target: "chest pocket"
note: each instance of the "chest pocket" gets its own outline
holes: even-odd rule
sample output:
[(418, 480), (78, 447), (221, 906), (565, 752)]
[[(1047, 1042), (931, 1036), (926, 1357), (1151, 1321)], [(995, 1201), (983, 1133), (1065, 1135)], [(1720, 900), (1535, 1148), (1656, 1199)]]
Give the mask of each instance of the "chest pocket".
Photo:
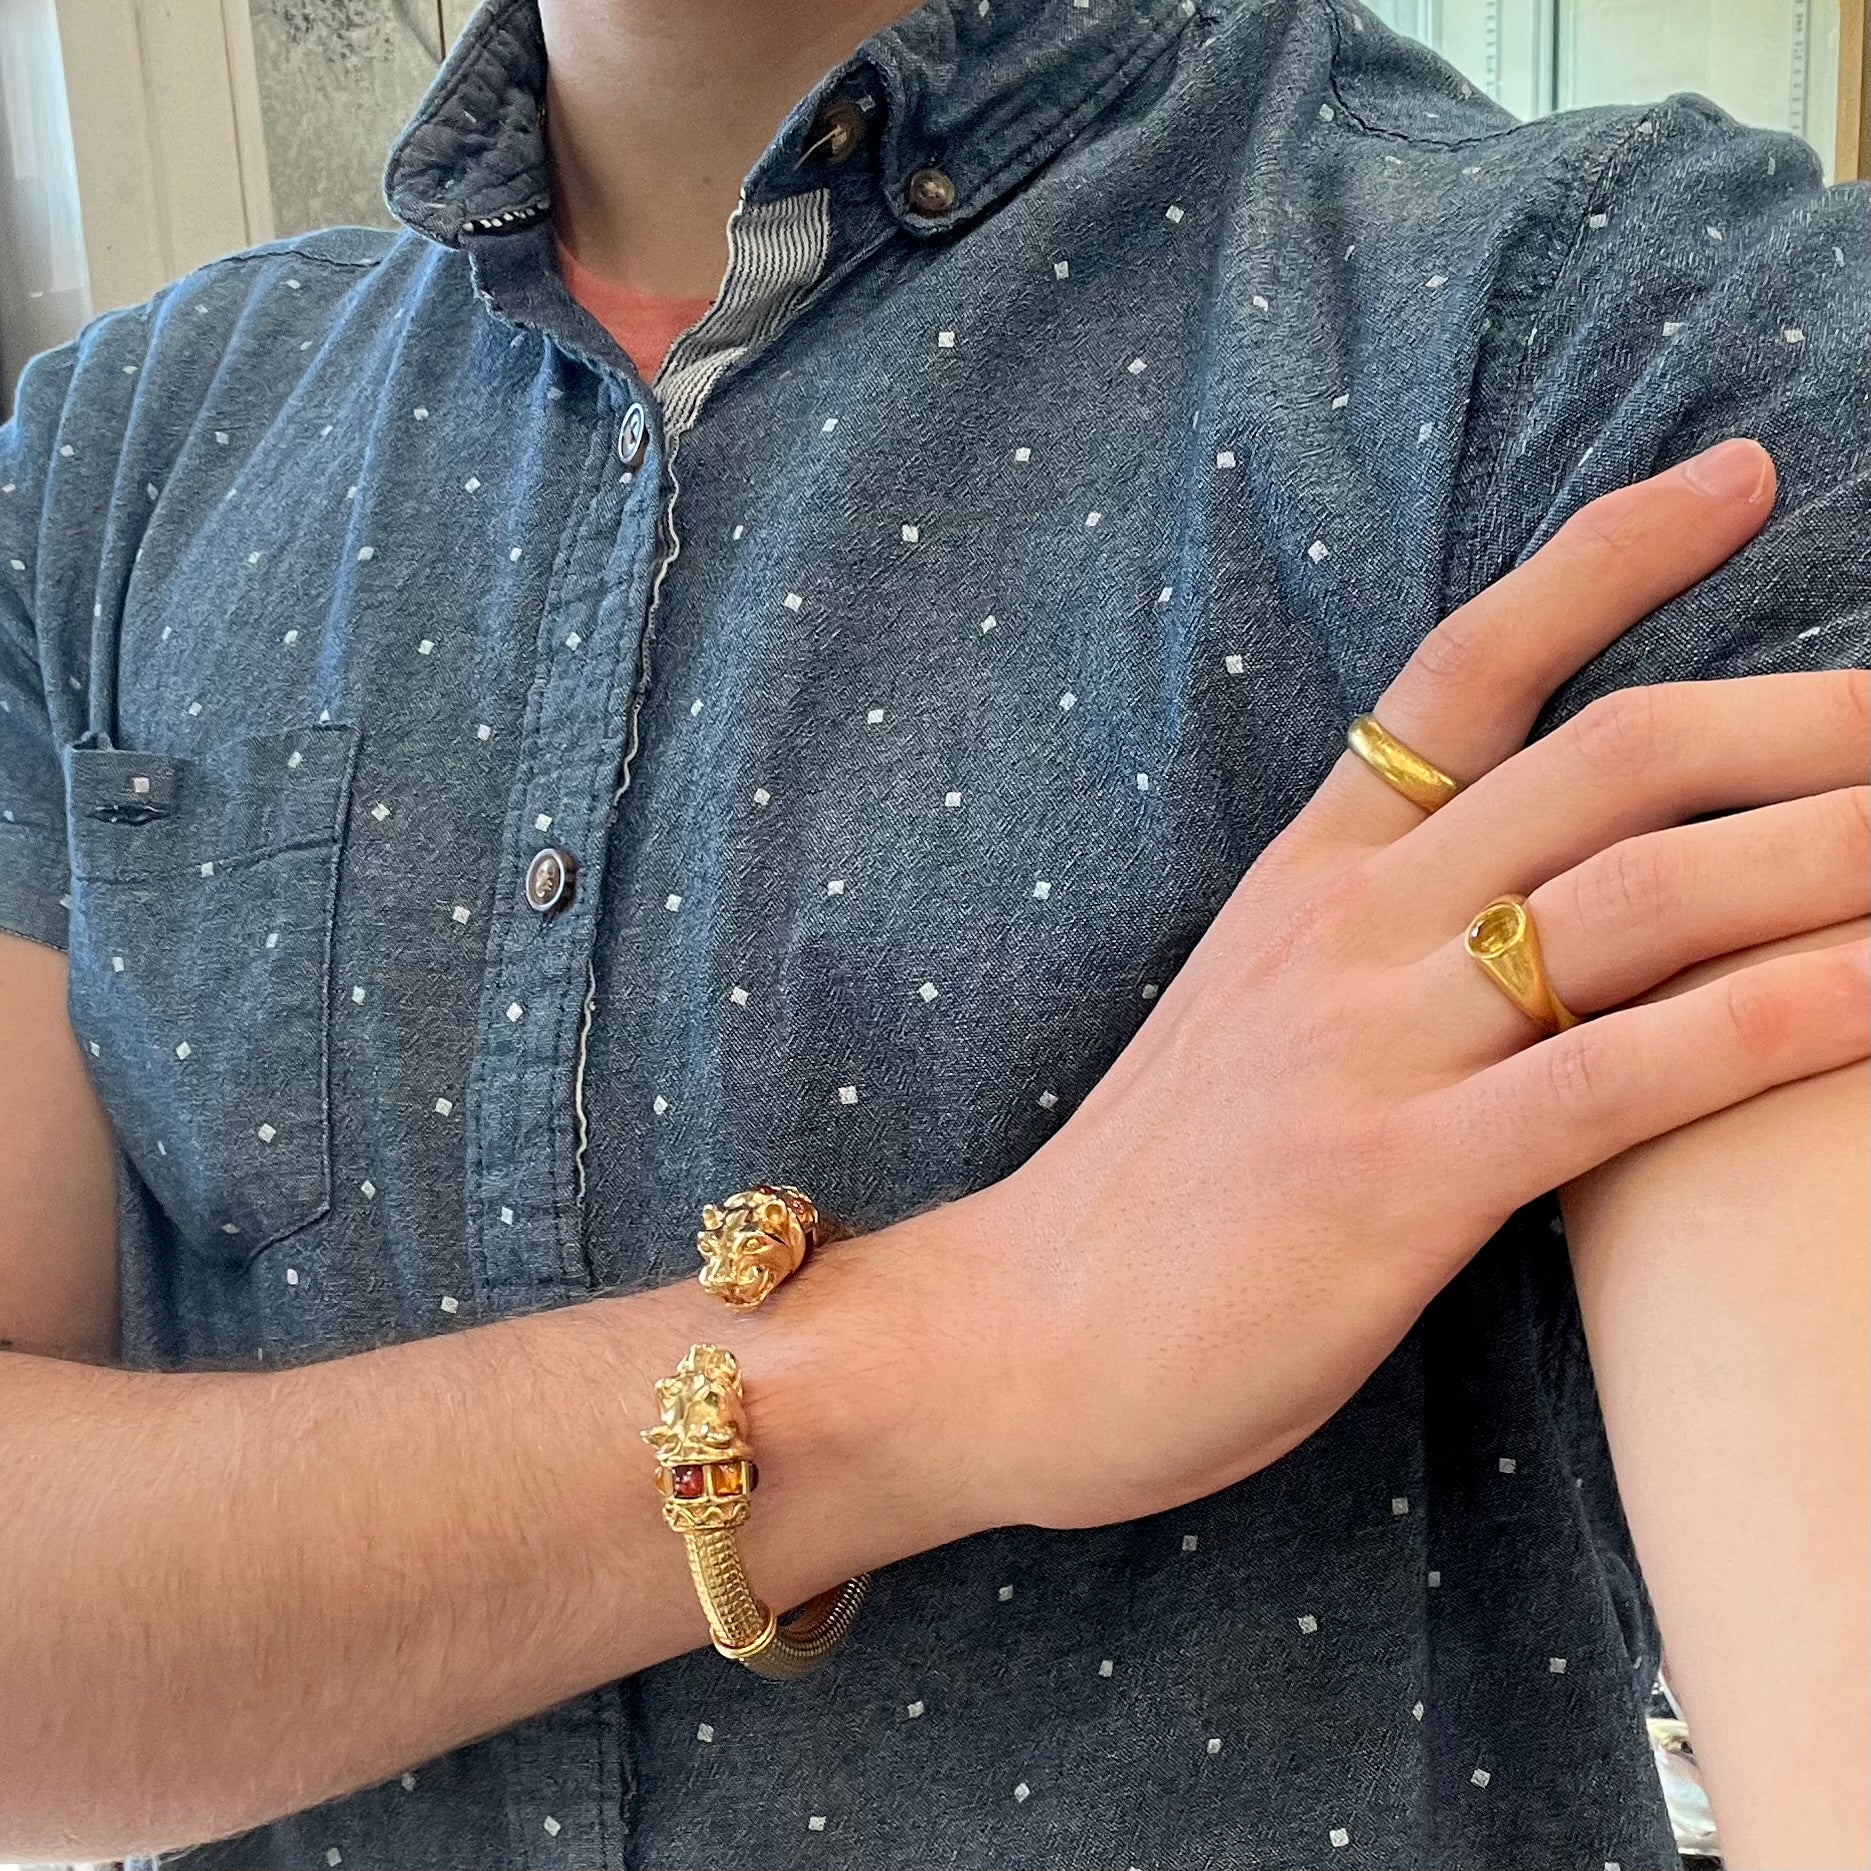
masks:
[(235, 1263), (321, 1218), (330, 1203), (328, 1063), (332, 929), (355, 738), (350, 727), (321, 726), (240, 739), (196, 758), (123, 750), (91, 737), (64, 750), (72, 879), (69, 1010), (93, 1079), (125, 1152), (192, 1249)]

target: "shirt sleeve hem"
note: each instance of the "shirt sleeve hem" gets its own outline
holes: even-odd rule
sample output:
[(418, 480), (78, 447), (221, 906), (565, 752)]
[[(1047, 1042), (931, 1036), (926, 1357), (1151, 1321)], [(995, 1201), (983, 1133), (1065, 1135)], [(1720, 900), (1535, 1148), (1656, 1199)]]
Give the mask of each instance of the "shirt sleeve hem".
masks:
[(67, 857), (63, 843), (41, 832), (0, 824), (0, 932), (13, 934), (64, 953), (69, 945), (69, 901)]

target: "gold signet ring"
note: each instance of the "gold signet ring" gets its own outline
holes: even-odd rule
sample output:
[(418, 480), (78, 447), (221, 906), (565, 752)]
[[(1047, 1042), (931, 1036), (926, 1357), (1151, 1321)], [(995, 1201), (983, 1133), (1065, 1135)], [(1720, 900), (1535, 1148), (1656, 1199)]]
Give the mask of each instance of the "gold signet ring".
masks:
[(1347, 731), (1347, 742), (1352, 751), (1391, 788), (1427, 812), (1434, 812), (1460, 792), (1460, 783), (1390, 734), (1371, 714), (1354, 718)]
[(1524, 897), (1508, 894), (1493, 901), (1478, 914), (1466, 932), (1464, 948), (1500, 990), (1524, 1014), (1550, 1036), (1578, 1024), (1577, 1018), (1559, 999), (1546, 974), (1535, 926)]

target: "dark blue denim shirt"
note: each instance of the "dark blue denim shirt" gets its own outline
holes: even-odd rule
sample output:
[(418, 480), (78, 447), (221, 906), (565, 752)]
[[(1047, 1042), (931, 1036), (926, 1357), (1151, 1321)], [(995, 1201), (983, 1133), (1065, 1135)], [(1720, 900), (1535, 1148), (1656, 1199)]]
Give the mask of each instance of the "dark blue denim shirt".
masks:
[[(1349, 0), (929, 0), (802, 99), (746, 181), (722, 291), (650, 385), (564, 291), (550, 247), (540, 31), (532, 0), (492, 0), (467, 30), (389, 161), (397, 233), (337, 228), (219, 259), (32, 363), (0, 445), (0, 924), (70, 952), (72, 1018), (120, 1141), (123, 1350), (141, 1368), (290, 1363), (689, 1276), (700, 1204), (757, 1178), (797, 1180), (849, 1226), (867, 1230), (1002, 1177), (1072, 1115), (1246, 869), (1327, 772), (1344, 732), (1436, 620), (1521, 559), (1583, 502), (1733, 432), (1760, 436), (1779, 463), (1779, 512), (1759, 540), (1606, 653), (1546, 717), (1631, 681), (1819, 666), (1864, 656), (1866, 193), (1823, 189), (1811, 151), (1688, 97), (1520, 124)], [(1545, 1204), (1490, 1242), (1337, 1418), (1268, 1471), (1168, 1515), (1089, 1532), (1004, 1529), (888, 1568), (846, 1651), (805, 1684), (770, 1685), (703, 1651), (606, 1687), (384, 1784), (191, 1855), (200, 1867), (1382, 1867), (1656, 1871), (1675, 1859), (1641, 1724), (1658, 1647), (1609, 1466), (1562, 1238)], [(576, 860), (571, 898), (543, 917), (525, 890), (542, 847)], [(838, 163), (811, 129), (829, 99), (855, 102), (870, 133)], [(618, 1461), (641, 1453), (621, 1405)]]

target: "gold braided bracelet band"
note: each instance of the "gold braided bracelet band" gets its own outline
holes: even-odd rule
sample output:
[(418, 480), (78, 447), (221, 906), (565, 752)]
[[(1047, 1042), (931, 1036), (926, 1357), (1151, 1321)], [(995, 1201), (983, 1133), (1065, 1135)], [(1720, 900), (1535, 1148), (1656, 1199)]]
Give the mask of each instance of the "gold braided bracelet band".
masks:
[[(660, 1422), (641, 1434), (660, 1459), (654, 1475), (666, 1522), (685, 1539), (688, 1562), (717, 1650), (763, 1677), (790, 1681), (805, 1676), (831, 1656), (850, 1632), (869, 1588), (869, 1575), (859, 1575), (810, 1599), (785, 1623), (752, 1592), (733, 1531), (747, 1520), (758, 1473), (749, 1439), (738, 1362), (725, 1348), (692, 1345), (672, 1376), (656, 1382)], [(706, 1206), (697, 1239), (704, 1261), (701, 1284), (729, 1304), (746, 1311), (762, 1303), (824, 1237), (815, 1205), (795, 1187), (765, 1185), (733, 1195), (723, 1207)]]

